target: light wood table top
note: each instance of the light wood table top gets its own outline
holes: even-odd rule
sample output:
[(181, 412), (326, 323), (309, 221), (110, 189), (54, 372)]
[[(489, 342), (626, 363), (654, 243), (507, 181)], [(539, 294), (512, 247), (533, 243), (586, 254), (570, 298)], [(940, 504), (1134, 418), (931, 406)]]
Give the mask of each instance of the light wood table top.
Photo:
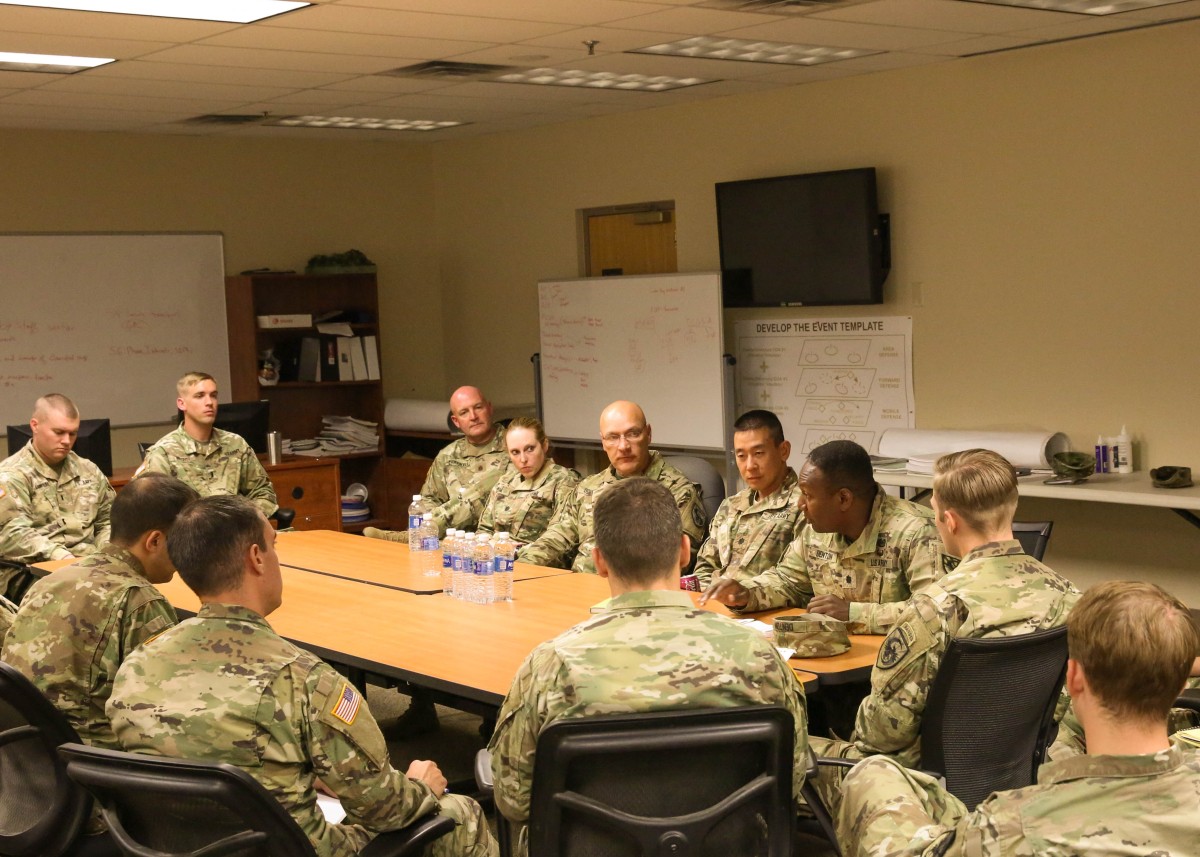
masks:
[[(280, 533), (276, 542), (281, 564), (299, 569), (419, 594), (433, 594), (442, 592), (441, 576), (426, 576), (412, 565), (409, 545), (324, 529)], [(514, 581), (569, 574), (570, 570), (542, 567), (519, 562), (514, 565)]]

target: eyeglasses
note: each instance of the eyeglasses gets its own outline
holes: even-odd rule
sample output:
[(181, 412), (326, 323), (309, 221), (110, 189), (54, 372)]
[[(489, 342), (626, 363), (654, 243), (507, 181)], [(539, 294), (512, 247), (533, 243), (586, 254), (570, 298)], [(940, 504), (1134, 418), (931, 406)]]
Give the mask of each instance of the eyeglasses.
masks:
[(644, 426), (628, 430), (622, 434), (614, 433), (605, 434), (601, 436), (602, 443), (607, 446), (615, 446), (623, 439), (631, 444), (641, 439), (646, 430)]

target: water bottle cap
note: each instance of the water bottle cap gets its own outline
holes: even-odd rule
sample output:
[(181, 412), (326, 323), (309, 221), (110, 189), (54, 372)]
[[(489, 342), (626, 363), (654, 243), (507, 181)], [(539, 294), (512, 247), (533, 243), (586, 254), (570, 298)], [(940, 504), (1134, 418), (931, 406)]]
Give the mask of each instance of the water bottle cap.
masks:
[(416, 494), (414, 495), (413, 496), (413, 502), (418, 501), (422, 498), (420, 494)]

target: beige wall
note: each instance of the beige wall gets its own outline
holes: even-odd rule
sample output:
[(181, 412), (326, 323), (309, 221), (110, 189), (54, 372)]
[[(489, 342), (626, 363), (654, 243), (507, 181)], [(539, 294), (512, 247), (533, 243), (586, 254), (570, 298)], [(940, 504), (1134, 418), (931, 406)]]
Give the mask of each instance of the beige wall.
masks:
[[(446, 392), (442, 361), (442, 303), (432, 229), (433, 187), (427, 147), (390, 144), (176, 138), (166, 136), (0, 131), (5, 190), (0, 212), (0, 231), (221, 231), (224, 235), (226, 271), (232, 273), (258, 266), (301, 270), (309, 256), (359, 248), (380, 265), (383, 370), (388, 395), (441, 396)], [(137, 440), (154, 440), (161, 430), (149, 427), (115, 432), (114, 457), (118, 466), (135, 463)], [(172, 408), (173, 390), (139, 391), (163, 399), (165, 414)], [(20, 283), (4, 282), (3, 290), (20, 288)], [(79, 311), (86, 311), (86, 295), (82, 290)]]
[[(537, 349), (536, 280), (578, 275), (574, 213), (579, 208), (674, 198), (681, 271), (717, 268), (714, 181), (873, 164), (880, 171), (882, 205), (893, 217), (893, 266), (884, 307), (811, 309), (809, 315), (912, 314), (918, 427), (1049, 428), (1066, 431), (1080, 449), (1126, 424), (1139, 443), (1139, 465), (1200, 462), (1196, 446), (1200, 407), (1192, 376), (1200, 364), (1196, 330), (1200, 301), (1194, 272), (1200, 164), (1200, 24), (1184, 24), (687, 106), (644, 111), (437, 146), (434, 151), (439, 202), (438, 227), (448, 340), (464, 329), (487, 347), (447, 348), (446, 376), (482, 384), (500, 401), (528, 400), (531, 390), (528, 356)], [(1049, 557), (1082, 582), (1129, 573), (1155, 577), (1200, 604), (1200, 532), (1167, 511), (1029, 501), (1021, 506), (1022, 518), (1049, 517), (1058, 522)], [(728, 312), (727, 323), (746, 317), (790, 317), (795, 309)]]

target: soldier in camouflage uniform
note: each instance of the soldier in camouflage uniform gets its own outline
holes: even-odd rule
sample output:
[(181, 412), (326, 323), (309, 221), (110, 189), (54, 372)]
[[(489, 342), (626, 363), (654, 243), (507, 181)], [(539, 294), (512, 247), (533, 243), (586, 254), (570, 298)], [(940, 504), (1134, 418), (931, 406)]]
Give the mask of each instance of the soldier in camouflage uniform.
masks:
[[(456, 819), (456, 829), (432, 845), (427, 853), (438, 856), (490, 857), (498, 853), (479, 806), (468, 798), (444, 794), (447, 782), (433, 762), (414, 761), (405, 775), (391, 766), (383, 737), (366, 704), (354, 687), (328, 664), (276, 635), (264, 617), (281, 604), (282, 585), (273, 529), (256, 507), (239, 497), (209, 497), (192, 504), (179, 517), (168, 539), (170, 554), (185, 581), (202, 600), (201, 612), (136, 649), (118, 672), (107, 709), (116, 736), (125, 750), (234, 764), (253, 776), (278, 799), (309, 837), (319, 857), (353, 857), (379, 832), (400, 829), (431, 813), (440, 812)], [(348, 815), (342, 824), (327, 824), (316, 802), (318, 780), (340, 799)]]
[(595, 508), (597, 572), (609, 580), (613, 596), (592, 608), (593, 617), (536, 648), (521, 666), (504, 701), (490, 746), (496, 805), (505, 818), (521, 826), (516, 853), (525, 855), (536, 744), (542, 729), (556, 720), (591, 715), (768, 704), (782, 705), (791, 711), (795, 724), (795, 794), (804, 781), (807, 720), (803, 690), (775, 648), (764, 637), (723, 616), (696, 608), (689, 593), (679, 592), (679, 567), (689, 557), (674, 499), (665, 486), (641, 477), (621, 481), (601, 497)]
[(183, 376), (177, 384), (177, 406), (183, 413), (183, 420), (179, 427), (156, 442), (147, 452), (137, 475), (148, 472), (160, 472), (176, 477), (195, 488), (201, 496), (238, 495), (248, 498), (269, 517), (279, 508), (275, 492), (268, 476), (253, 450), (241, 436), (214, 427), (218, 406), (216, 381), (206, 373), (192, 372)]
[(571, 495), (579, 481), (578, 474), (548, 459), (549, 441), (539, 420), (528, 417), (518, 417), (511, 421), (505, 435), (505, 445), (512, 464), (492, 489), (477, 528), (478, 533), (489, 534), (507, 531), (520, 545), (533, 541), (545, 531), (558, 505)]
[(178, 512), (198, 495), (192, 488), (173, 478), (157, 474), (133, 482), (120, 492), (112, 506), (112, 542), (75, 564), (58, 570), (37, 581), (28, 592), (4, 641), (2, 659), (24, 674), (63, 713), (85, 743), (111, 749), (120, 749), (104, 711), (116, 671), (131, 651), (178, 622), (175, 611), (153, 584), (169, 581), (175, 572), (167, 551), (167, 535)]
[(799, 535), (804, 523), (799, 507), (800, 494), (796, 473), (786, 464), (792, 446), (784, 438), (782, 425), (774, 413), (764, 410), (752, 410), (738, 418), (734, 425), (733, 448), (739, 471), (748, 488), (724, 500), (710, 524), (708, 537), (699, 549), (694, 573), (700, 586), (707, 589), (715, 575), (744, 581), (759, 575), (777, 564), (785, 550)]
[(0, 558), (8, 562), (0, 566), (0, 591), (18, 601), (32, 578), (21, 564), (85, 556), (107, 543), (110, 535), (110, 511), (115, 492), (98, 466), (72, 452), (79, 425), (79, 412), (68, 397), (53, 392), (38, 399), (30, 422), (33, 438), (19, 451), (0, 463)]
[[(465, 386), (457, 389), (450, 398), (451, 420), (465, 435), (443, 448), (434, 459), (421, 490), (422, 499), (433, 507), (432, 516), (438, 526), (439, 537), (443, 536), (449, 527), (471, 530), (476, 527), (492, 488), (507, 468), (508, 456), (505, 446), (505, 427), (492, 421), (493, 407), (478, 388)], [(383, 530), (368, 527), (363, 531), (364, 536), (408, 543), (408, 532)]]
[(600, 420), (601, 439), (612, 466), (581, 481), (572, 496), (562, 503), (542, 536), (520, 550), (518, 558), (526, 563), (571, 569), (576, 572), (597, 573), (591, 554), (594, 544), (593, 507), (603, 493), (627, 477), (642, 476), (663, 484), (675, 498), (683, 529), (692, 544), (687, 566), (691, 567), (704, 534), (705, 515), (696, 486), (678, 470), (666, 462), (658, 452), (650, 449), (651, 429), (640, 407), (632, 402), (617, 401), (604, 408)]
[(874, 481), (867, 451), (851, 441), (833, 441), (813, 449), (798, 477), (806, 526), (784, 552), (779, 564), (748, 580), (718, 577), (705, 594), (737, 610), (758, 611), (785, 606), (805, 607), (848, 623), (851, 633), (884, 634), (893, 626), (912, 595), (939, 578), (952, 562), (943, 556), (929, 509), (889, 496)]
[[(948, 552), (963, 559), (955, 570), (915, 595), (881, 646), (871, 676), (871, 692), (859, 707), (853, 732), (848, 742), (814, 737), (809, 741), (818, 755), (854, 758), (886, 753), (905, 765), (916, 766), (920, 758), (919, 734), (921, 714), (944, 652), (952, 638), (972, 639), (1016, 636), (1063, 625), (1080, 594), (1070, 582), (1024, 553), (1010, 530), (1018, 499), (1016, 476), (1011, 464), (993, 451), (971, 450), (940, 457), (935, 467), (932, 500), (938, 530)], [(823, 768), (818, 787), (831, 810), (838, 803), (837, 772)], [(1065, 699), (1058, 713), (1060, 719), (1066, 708)]]
[(1169, 745), (1165, 714), (1179, 690), (1199, 639), (1183, 605), (1151, 583), (1113, 581), (1094, 586), (1079, 601), (1068, 621), (1069, 662), (1066, 684), (1089, 737), (1089, 755), (1048, 763), (1040, 769), (1037, 785), (993, 794), (972, 812), (928, 776), (905, 769), (891, 758), (874, 757), (856, 766), (843, 781), (844, 798), (837, 821), (839, 842), (846, 857), (1032, 857), (1046, 854), (1097, 857), (1134, 854), (1179, 857), (1196, 854), (1200, 836), (1200, 753)]

